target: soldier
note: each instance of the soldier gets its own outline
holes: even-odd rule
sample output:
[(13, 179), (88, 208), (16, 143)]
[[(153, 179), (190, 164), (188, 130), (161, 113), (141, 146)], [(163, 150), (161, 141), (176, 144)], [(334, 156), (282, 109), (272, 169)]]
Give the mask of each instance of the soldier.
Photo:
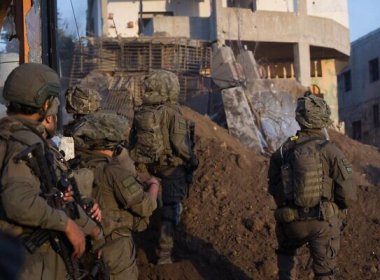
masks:
[[(25, 240), (38, 228), (64, 233), (73, 248), (73, 258), (81, 257), (85, 249), (84, 233), (79, 227), (63, 210), (54, 208), (47, 202), (48, 194), (41, 195), (42, 177), (38, 177), (33, 168), (26, 160), (14, 160), (17, 156), (28, 148), (36, 144), (42, 146), (45, 161), (49, 152), (47, 144), (38, 129), (50, 105), (60, 92), (60, 84), (58, 75), (50, 68), (41, 64), (30, 63), (21, 65), (14, 69), (6, 79), (3, 92), (4, 98), (8, 101), (7, 112), (9, 116), (0, 120), (1, 139), (0, 143), (1, 187), (0, 220), (9, 226), (15, 235)], [(47, 241), (33, 253), (26, 252), (26, 259), (22, 274), (21, 279), (65, 279), (67, 272), (59, 270), (61, 260), (58, 254), (52, 247), (52, 243)], [(65, 193), (66, 199), (70, 198), (70, 193)]]
[[(75, 170), (71, 170), (69, 163), (65, 159), (52, 139), (54, 138), (56, 134), (58, 109), (60, 104), (58, 99), (54, 99), (47, 111), (44, 119), (42, 123), (41, 131), (43, 135), (48, 141), (49, 146), (51, 151), (54, 156), (55, 161), (57, 169), (57, 176), (61, 178), (61, 173), (68, 177), (72, 178), (78, 186), (78, 194), (81, 194), (81, 197), (77, 199), (79, 199), (87, 201), (92, 200), (91, 195), (94, 176), (93, 172), (87, 168), (83, 168)], [(101, 211), (98, 204), (93, 200), (93, 205), (92, 209), (88, 209), (90, 213), (92, 218), (99, 222), (101, 221)], [(88, 220), (87, 219), (86, 224), (88, 223), (87, 227), (92, 231), (96, 225)], [(86, 234), (92, 234), (92, 232), (85, 231)], [(78, 201), (79, 204), (83, 204), (82, 201)], [(102, 233), (95, 230), (99, 233), (97, 235)], [(86, 216), (85, 214), (80, 216)], [(83, 222), (79, 223), (83, 225)], [(93, 236), (99, 238), (99, 236)]]
[(85, 168), (78, 168), (73, 170), (65, 159), (52, 139), (56, 137), (57, 120), (57, 116), (60, 104), (58, 99), (54, 99), (47, 111), (41, 127), (42, 133), (47, 140), (51, 151), (54, 156), (55, 168), (57, 174), (57, 178), (61, 178), (61, 184), (72, 190), (74, 201), (69, 201), (67, 207), (68, 211), (77, 224), (81, 226), (85, 234), (91, 236), (91, 246), (87, 249), (83, 258), (75, 263), (75, 268), (77, 271), (79, 278), (85, 277), (89, 275), (93, 269), (94, 265), (98, 264), (97, 276), (107, 279), (108, 270), (100, 259), (99, 249), (103, 246), (105, 242), (102, 229), (100, 225), (101, 219), (101, 211), (98, 205), (91, 196), (92, 188), (94, 177), (92, 170)]
[(139, 164), (145, 164), (149, 172), (153, 175), (161, 179), (162, 189), (162, 209), (160, 231), (158, 264), (168, 264), (172, 263), (173, 237), (176, 228), (180, 221), (182, 209), (181, 201), (183, 200), (187, 192), (189, 173), (196, 169), (198, 161), (192, 150), (192, 144), (189, 136), (187, 123), (182, 114), (180, 107), (177, 102), (180, 89), (178, 78), (174, 73), (162, 70), (158, 70), (150, 74), (144, 81), (145, 92), (143, 98), (143, 103), (141, 107), (136, 110), (130, 136), (131, 148), (131, 157)]
[(110, 268), (111, 279), (138, 279), (138, 269), (136, 263), (136, 250), (131, 234), (135, 231), (141, 231), (145, 229), (149, 221), (149, 217), (158, 205), (156, 201), (160, 183), (154, 178), (150, 178), (145, 184), (148, 190), (144, 192), (144, 186), (136, 180), (133, 173), (125, 164), (125, 158), (119, 162), (119, 154), (123, 148), (117, 145), (125, 139), (125, 135), (128, 125), (127, 120), (115, 113), (105, 112), (86, 116), (81, 124), (73, 134), (76, 151), (80, 156), (84, 167), (91, 168), (95, 174), (93, 192), (93, 197), (99, 202), (102, 212), (103, 229), (106, 237), (106, 244), (102, 249), (104, 259)]
[(312, 268), (314, 272), (314, 279), (322, 280), (335, 279), (337, 256), (340, 246), (340, 238), (342, 223), (339, 213), (347, 209), (349, 205), (349, 199), (354, 198), (355, 192), (352, 180), (352, 167), (343, 154), (335, 144), (327, 140), (322, 130), (331, 124), (330, 109), (327, 103), (322, 99), (307, 92), (304, 97), (298, 98), (296, 110), (296, 119), (302, 129), (296, 135), (287, 140), (271, 157), (268, 175), (269, 185), (269, 193), (274, 197), (277, 207), (275, 213), (278, 248), (277, 252), (279, 275), (279, 280), (290, 279), (296, 279), (296, 250), (302, 246), (308, 243), (312, 260)]

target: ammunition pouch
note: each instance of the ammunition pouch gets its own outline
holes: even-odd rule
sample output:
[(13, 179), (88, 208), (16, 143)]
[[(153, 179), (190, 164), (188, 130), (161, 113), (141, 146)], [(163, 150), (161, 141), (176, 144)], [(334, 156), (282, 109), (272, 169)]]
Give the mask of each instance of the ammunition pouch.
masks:
[(340, 216), (339, 215), (339, 209), (337, 205), (333, 202), (329, 201), (322, 201), (320, 206), (322, 219), (326, 221), (328, 221), (332, 218)]
[(298, 217), (297, 210), (292, 208), (287, 207), (283, 207), (281, 208), (277, 208), (275, 211), (274, 216), (276, 221), (280, 223), (289, 223), (294, 221), (298, 219)]
[(184, 161), (180, 158), (171, 154), (166, 155), (160, 156), (159, 160), (157, 163), (160, 165), (167, 166), (171, 166), (173, 167), (181, 165), (185, 164), (184, 163)]
[(131, 231), (135, 231), (139, 232), (145, 230), (149, 223), (149, 217), (140, 217), (136, 216), (129, 212), (125, 210), (117, 210), (106, 210), (102, 213), (104, 213), (104, 222), (103, 224), (104, 234), (107, 235), (111, 234), (112, 232), (116, 232), (122, 235), (130, 235)]

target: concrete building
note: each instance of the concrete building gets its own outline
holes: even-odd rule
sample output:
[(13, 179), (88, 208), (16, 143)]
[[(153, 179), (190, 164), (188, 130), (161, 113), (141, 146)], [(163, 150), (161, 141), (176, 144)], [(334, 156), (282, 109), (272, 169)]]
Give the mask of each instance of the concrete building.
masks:
[(348, 67), (343, 70), (339, 76), (339, 112), (340, 120), (344, 122), (346, 134), (364, 143), (374, 145), (380, 148), (380, 118), (379, 114), (380, 98), (380, 73), (379, 66), (380, 50), (378, 46), (380, 45), (380, 28), (353, 42), (351, 46), (351, 54)]
[(225, 0), (151, 0), (147, 1), (119, 0), (89, 0), (88, 35), (119, 37), (150, 36), (154, 35), (176, 37), (184, 37), (203, 40), (231, 46), (236, 54), (244, 48), (253, 51), (256, 60), (260, 67), (261, 78), (274, 79), (296, 79), (303, 85), (308, 86), (313, 83), (318, 86), (332, 109), (332, 117), (338, 123), (337, 75), (347, 63), (350, 49), (347, 0)]

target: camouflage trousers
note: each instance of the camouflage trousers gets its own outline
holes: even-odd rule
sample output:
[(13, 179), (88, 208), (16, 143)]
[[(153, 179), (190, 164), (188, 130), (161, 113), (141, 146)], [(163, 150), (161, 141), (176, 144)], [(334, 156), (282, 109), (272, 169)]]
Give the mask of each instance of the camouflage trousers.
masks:
[(297, 273), (296, 268), (297, 264), (296, 253), (297, 249), (308, 243), (312, 262), (312, 267), (314, 274), (314, 279), (319, 280), (328, 280), (335, 279), (335, 274), (337, 262), (337, 257), (340, 247), (340, 237), (341, 219), (334, 217), (328, 221), (312, 220), (300, 221), (296, 221), (289, 223), (277, 223), (276, 228), (276, 233), (278, 241), (277, 259), (278, 263), (279, 277), (280, 280), (289, 280), (297, 279)]
[(136, 251), (132, 236), (123, 236), (116, 233), (112, 233), (110, 237), (106, 239), (106, 244), (102, 250), (104, 259), (110, 270), (110, 280), (122, 280), (126, 279), (131, 280), (138, 280), (138, 268), (136, 262)]
[(181, 202), (185, 197), (187, 193), (186, 171), (184, 166), (171, 167), (167, 166), (155, 166), (153, 167), (148, 167), (149, 172), (161, 179), (162, 191), (161, 223), (159, 245), (160, 251), (164, 251), (171, 252), (173, 247), (174, 242), (173, 238), (176, 227), (179, 223), (181, 218), (182, 208)]

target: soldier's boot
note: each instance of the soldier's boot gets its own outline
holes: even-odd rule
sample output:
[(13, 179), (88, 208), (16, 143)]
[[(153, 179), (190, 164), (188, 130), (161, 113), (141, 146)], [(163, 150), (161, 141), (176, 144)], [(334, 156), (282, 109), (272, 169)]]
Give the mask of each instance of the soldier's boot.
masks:
[(297, 261), (295, 255), (291, 254), (286, 254), (278, 253), (277, 256), (278, 272), (279, 280), (296, 280), (297, 278), (297, 271), (296, 273)]
[(171, 264), (173, 263), (172, 256), (172, 251), (174, 242), (173, 241), (174, 230), (174, 226), (171, 222), (165, 221), (163, 221), (161, 225), (161, 233), (159, 243), (159, 252), (157, 264), (159, 265), (166, 264)]

